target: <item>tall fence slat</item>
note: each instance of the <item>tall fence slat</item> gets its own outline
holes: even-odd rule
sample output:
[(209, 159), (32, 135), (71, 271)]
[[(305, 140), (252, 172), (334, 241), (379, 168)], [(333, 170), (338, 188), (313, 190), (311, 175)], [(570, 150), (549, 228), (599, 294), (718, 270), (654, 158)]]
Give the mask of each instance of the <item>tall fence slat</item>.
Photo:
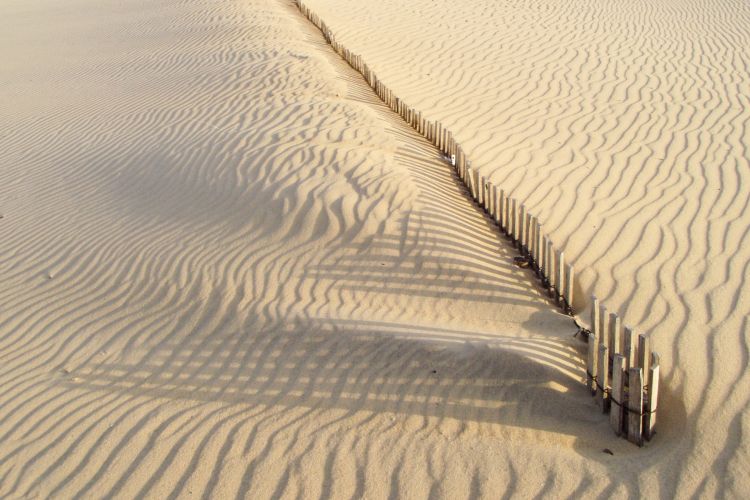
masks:
[(612, 384), (610, 416), (610, 423), (612, 428), (618, 436), (621, 435), (623, 427), (624, 401), (624, 392), (625, 358), (620, 353), (613, 356), (612, 369)]
[(643, 444), (642, 427), (643, 393), (643, 368), (629, 368), (628, 413), (628, 440), (640, 446)]

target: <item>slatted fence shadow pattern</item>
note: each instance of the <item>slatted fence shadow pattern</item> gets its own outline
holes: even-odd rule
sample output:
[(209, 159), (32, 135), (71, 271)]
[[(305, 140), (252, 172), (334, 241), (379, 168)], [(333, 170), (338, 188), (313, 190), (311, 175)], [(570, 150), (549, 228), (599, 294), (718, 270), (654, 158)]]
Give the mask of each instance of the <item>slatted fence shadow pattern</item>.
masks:
[[(427, 120), (421, 113), (396, 96), (393, 92), (358, 55), (351, 52), (338, 41), (323, 20), (300, 0), (296, 0), (297, 7), (322, 33), (326, 41), (351, 67), (360, 73), (382, 101), (445, 155), (445, 159), (452, 165), (474, 201), (487, 212), (502, 233), (508, 237), (521, 255), (518, 262), (531, 268), (537, 275), (548, 294), (566, 314), (573, 315), (575, 274), (573, 266), (566, 262), (563, 250), (556, 248), (550, 237), (545, 234), (540, 219), (534, 215), (520, 202), (503, 189), (493, 184), (473, 168), (463, 149), (450, 131), (439, 122)], [(603, 411), (610, 414), (611, 425), (618, 436), (624, 436), (640, 446), (654, 435), (659, 381), (659, 356), (650, 350), (648, 339), (644, 334), (636, 335), (632, 328), (621, 328), (620, 318), (614, 313), (610, 313), (593, 297), (590, 329), (580, 328), (588, 342), (587, 371), (587, 384)]]

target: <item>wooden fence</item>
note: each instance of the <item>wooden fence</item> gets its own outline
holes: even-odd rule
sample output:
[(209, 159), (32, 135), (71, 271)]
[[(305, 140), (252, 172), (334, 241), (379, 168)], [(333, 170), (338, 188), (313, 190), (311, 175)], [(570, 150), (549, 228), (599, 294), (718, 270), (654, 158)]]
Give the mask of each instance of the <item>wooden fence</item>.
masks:
[[(573, 316), (575, 276), (573, 266), (565, 261), (564, 251), (555, 247), (550, 237), (545, 234), (540, 219), (532, 214), (525, 206), (503, 189), (495, 185), (473, 168), (464, 151), (451, 132), (438, 121), (429, 121), (418, 111), (396, 96), (390, 88), (382, 82), (360, 56), (351, 52), (338, 41), (322, 19), (300, 0), (296, 0), (297, 7), (322, 33), (326, 41), (351, 67), (360, 73), (382, 101), (445, 155), (445, 159), (450, 162), (471, 196), (486, 212), (519, 251), (519, 263), (529, 266), (537, 275), (548, 294), (566, 314)], [(648, 339), (644, 334), (636, 335), (632, 328), (626, 327), (621, 330), (620, 318), (614, 313), (607, 314), (607, 309), (592, 296), (592, 313), (590, 329), (580, 328), (588, 344), (586, 383), (604, 412), (609, 413), (611, 425), (618, 436), (624, 436), (640, 446), (644, 439), (650, 440), (655, 430), (659, 377), (659, 356), (650, 350)]]

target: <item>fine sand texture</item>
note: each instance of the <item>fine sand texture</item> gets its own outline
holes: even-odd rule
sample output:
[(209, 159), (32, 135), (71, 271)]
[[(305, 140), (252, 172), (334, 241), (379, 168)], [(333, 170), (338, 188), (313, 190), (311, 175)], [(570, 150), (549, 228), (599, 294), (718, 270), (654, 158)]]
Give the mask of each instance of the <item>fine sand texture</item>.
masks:
[[(673, 357), (685, 351), (700, 362), (668, 380), (681, 397), (711, 388), (699, 404), (690, 399), (691, 426), (665, 425), (659, 439), (642, 450), (615, 437), (583, 386), (583, 346), (572, 323), (540, 291), (529, 271), (513, 265), (514, 252), (469, 199), (449, 164), (377, 99), (361, 77), (343, 63), (289, 0), (146, 1), (82, 0), (1, 1), (0, 7), (0, 496), (8, 498), (388, 498), (453, 498), (544, 495), (613, 496), (666, 493), (686, 472), (702, 480), (707, 462), (721, 478), (706, 483), (706, 491), (717, 491), (745, 462), (740, 443), (747, 386), (734, 386), (746, 361), (743, 350), (719, 364), (704, 355), (726, 347), (741, 350), (738, 320), (724, 311), (701, 329), (694, 328), (704, 310), (666, 322), (661, 349)], [(743, 267), (738, 255), (741, 177), (734, 177), (706, 210), (725, 210), (716, 221), (721, 255), (738, 254), (731, 266), (715, 262), (728, 276), (716, 293), (734, 296)], [(637, 255), (633, 266), (653, 288), (655, 273)], [(423, 65), (374, 52), (399, 71)], [(708, 441), (697, 441), (696, 425), (711, 416), (720, 424), (706, 429)], [(661, 279), (662, 304), (676, 293), (672, 281)], [(672, 257), (651, 259), (665, 279)], [(736, 441), (718, 461), (716, 447)], [(549, 179), (568, 189), (561, 173)], [(443, 102), (434, 88), (424, 98)]]
[[(355, 2), (340, 0), (309, 0), (305, 3), (323, 18), (340, 43), (361, 56), (387, 86), (429, 120), (438, 120), (452, 131), (477, 169), (539, 216), (546, 231), (576, 269), (586, 300), (592, 293), (638, 331), (649, 334), (654, 350), (660, 353), (663, 377), (659, 435), (644, 453), (659, 454), (659, 463), (631, 462), (629, 466), (639, 470), (636, 494), (665, 496), (746, 497), (750, 491), (748, 426), (750, 390), (750, 303), (747, 290), (750, 265), (750, 7), (746, 1), (620, 1), (575, 0), (543, 2), (539, 0), (450, 2), (445, 0)], [(577, 304), (582, 322), (588, 321), (589, 303)]]

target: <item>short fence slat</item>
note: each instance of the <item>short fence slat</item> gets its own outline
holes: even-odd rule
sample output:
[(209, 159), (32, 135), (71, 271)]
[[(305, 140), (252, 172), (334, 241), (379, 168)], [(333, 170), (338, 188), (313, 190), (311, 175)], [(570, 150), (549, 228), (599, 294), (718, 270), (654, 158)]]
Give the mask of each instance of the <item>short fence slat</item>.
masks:
[(519, 209), (519, 215), (517, 232), (518, 246), (522, 253), (523, 252), (524, 240), (525, 236), (524, 235), (525, 223), (524, 225), (525, 219), (525, 214), (526, 210), (525, 208), (525, 204), (521, 203)]
[(612, 367), (612, 384), (610, 416), (610, 423), (612, 428), (618, 436), (621, 435), (623, 429), (624, 399), (624, 390), (625, 362), (625, 358), (620, 354), (615, 354), (613, 358)]
[(628, 440), (640, 446), (643, 444), (642, 427), (643, 393), (643, 368), (629, 368), (629, 375), (628, 406)]
[(517, 201), (514, 197), (511, 201), (510, 224), (510, 235), (514, 245), (517, 240), (517, 230), (516, 226), (517, 216)]

